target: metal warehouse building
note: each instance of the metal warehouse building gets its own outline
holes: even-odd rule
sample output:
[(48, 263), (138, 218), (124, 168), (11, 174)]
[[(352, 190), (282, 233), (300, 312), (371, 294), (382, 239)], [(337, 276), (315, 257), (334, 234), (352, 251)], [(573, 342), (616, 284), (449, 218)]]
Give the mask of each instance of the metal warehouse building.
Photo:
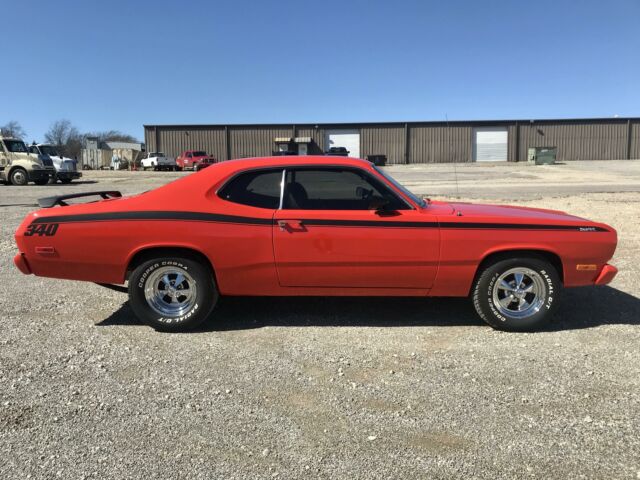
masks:
[(557, 147), (557, 160), (580, 160), (640, 159), (640, 118), (601, 118), (595, 119), (470, 121), (319, 124), (194, 125), (144, 125), (147, 151), (159, 151), (175, 157), (185, 150), (203, 150), (220, 160), (271, 155), (275, 152), (286, 151), (297, 154), (320, 154), (332, 147), (346, 147), (350, 156), (365, 158), (369, 155), (386, 155), (388, 163), (395, 164), (496, 161), (526, 161), (528, 149), (534, 147)]

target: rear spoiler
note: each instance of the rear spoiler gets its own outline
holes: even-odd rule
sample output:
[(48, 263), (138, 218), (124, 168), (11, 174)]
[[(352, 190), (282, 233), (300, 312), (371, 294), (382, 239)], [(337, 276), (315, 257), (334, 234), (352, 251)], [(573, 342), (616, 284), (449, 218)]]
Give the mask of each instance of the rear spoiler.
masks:
[(50, 208), (56, 205), (64, 206), (68, 205), (65, 200), (90, 196), (99, 196), (103, 199), (116, 198), (122, 197), (121, 191), (97, 191), (95, 192), (87, 192), (55, 196), (47, 197), (38, 199), (39, 206), (43, 208)]

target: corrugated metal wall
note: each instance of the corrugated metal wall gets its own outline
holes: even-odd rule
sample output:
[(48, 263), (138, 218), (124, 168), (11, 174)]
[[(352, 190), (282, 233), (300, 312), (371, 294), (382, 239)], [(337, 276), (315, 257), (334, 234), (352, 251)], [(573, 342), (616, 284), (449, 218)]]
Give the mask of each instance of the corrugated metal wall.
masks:
[(410, 150), (409, 163), (436, 163), (459, 162), (472, 162), (472, 138), (473, 130), (471, 126), (447, 125), (428, 126), (410, 126), (409, 131)]
[[(472, 162), (473, 156), (474, 128), (479, 127), (507, 127), (509, 135), (508, 142), (508, 161), (527, 161), (527, 148), (539, 146), (558, 146), (558, 160), (593, 160), (626, 159), (629, 149), (631, 158), (640, 159), (640, 119), (632, 119), (631, 129), (632, 137), (629, 145), (629, 124), (627, 119), (590, 120), (463, 122), (453, 122), (448, 126), (441, 122), (408, 124), (409, 148), (409, 163)], [(405, 124), (400, 123), (384, 124), (279, 125), (187, 126), (145, 126), (145, 140), (148, 151), (159, 150), (176, 157), (181, 151), (191, 149), (202, 149), (222, 160), (226, 160), (228, 149), (232, 158), (270, 155), (275, 148), (274, 138), (311, 137), (313, 141), (309, 148), (309, 154), (321, 154), (325, 148), (325, 133), (327, 129), (344, 128), (360, 128), (361, 156), (376, 154), (386, 154), (390, 163), (405, 163)], [(158, 142), (156, 147), (156, 129), (158, 133)]]
[(520, 129), (520, 160), (526, 160), (527, 148), (534, 147), (554, 146), (558, 147), (557, 159), (562, 161), (569, 160), (594, 160), (625, 159), (627, 146), (627, 124), (622, 122), (605, 124), (599, 123), (576, 123), (557, 124), (537, 123), (521, 124)]
[(631, 128), (631, 143), (630, 147), (631, 159), (640, 159), (640, 122), (636, 123), (632, 123)]
[(404, 126), (368, 126), (360, 129), (360, 154), (363, 159), (368, 155), (386, 155), (388, 163), (395, 164), (401, 164), (405, 163), (405, 130)]
[(275, 149), (274, 139), (283, 137), (292, 138), (293, 132), (293, 128), (250, 127), (246, 128), (232, 127), (229, 132), (230, 136), (231, 154), (231, 158), (243, 158), (259, 156), (270, 156)]
[[(164, 152), (167, 156), (176, 157), (185, 150), (203, 150), (218, 159), (226, 159), (225, 131), (223, 127), (212, 128), (208, 127), (158, 127), (157, 131), (159, 141), (157, 145), (159, 151)], [(156, 151), (156, 141), (154, 128), (146, 128), (145, 139), (147, 151)]]

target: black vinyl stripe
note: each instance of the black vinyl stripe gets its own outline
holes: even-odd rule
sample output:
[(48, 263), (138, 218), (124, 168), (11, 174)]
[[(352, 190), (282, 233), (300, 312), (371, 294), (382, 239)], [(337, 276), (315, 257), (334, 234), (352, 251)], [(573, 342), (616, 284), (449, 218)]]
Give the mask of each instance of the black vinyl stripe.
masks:
[[(148, 221), (161, 220), (192, 221), (254, 225), (271, 225), (275, 222), (269, 218), (259, 218), (197, 212), (171, 211), (130, 211), (126, 212), (115, 212), (38, 217), (31, 223), (36, 224), (116, 221)], [(399, 228), (430, 228), (484, 230), (530, 230), (563, 231), (608, 232), (605, 228), (594, 226), (535, 224), (460, 222), (433, 222), (376, 220), (307, 219), (301, 219), (302, 224), (312, 226), (384, 227)]]
[(301, 219), (300, 221), (302, 225), (319, 226), (343, 226), (366, 227), (380, 227), (425, 228), (438, 228), (438, 222), (426, 222), (404, 221), (367, 220), (344, 220), (322, 219)]
[(61, 215), (60, 216), (40, 217), (35, 219), (33, 223), (61, 223), (92, 222), (122, 220), (168, 220), (191, 221), (246, 224), (259, 225), (272, 225), (272, 218), (256, 218), (198, 212), (166, 211), (145, 211), (141, 212), (131, 211), (126, 212), (114, 212), (91, 214)]

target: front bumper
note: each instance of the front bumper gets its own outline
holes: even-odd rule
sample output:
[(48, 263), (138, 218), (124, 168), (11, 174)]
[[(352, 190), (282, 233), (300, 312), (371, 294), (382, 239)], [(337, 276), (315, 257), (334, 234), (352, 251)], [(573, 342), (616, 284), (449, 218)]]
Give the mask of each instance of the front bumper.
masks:
[(48, 178), (54, 178), (55, 174), (55, 170), (43, 169), (36, 170), (28, 170), (28, 177), (29, 181), (36, 181)]
[(82, 177), (82, 173), (77, 171), (60, 171), (56, 173), (56, 177), (59, 179), (77, 179)]
[(605, 264), (598, 275), (595, 281), (595, 285), (605, 285), (611, 282), (618, 272), (617, 268), (609, 264)]
[(19, 253), (15, 255), (14, 259), (14, 263), (17, 268), (24, 274), (28, 275), (32, 273), (31, 269), (23, 253)]

